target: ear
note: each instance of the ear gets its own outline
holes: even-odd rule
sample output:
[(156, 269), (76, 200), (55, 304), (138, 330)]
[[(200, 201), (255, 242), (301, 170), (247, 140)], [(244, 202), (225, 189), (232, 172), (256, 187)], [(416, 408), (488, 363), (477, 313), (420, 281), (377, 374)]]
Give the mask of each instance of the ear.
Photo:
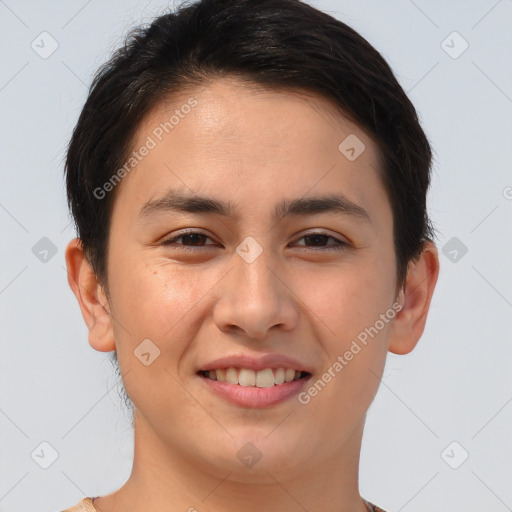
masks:
[(84, 319), (89, 331), (89, 343), (95, 349), (102, 352), (112, 351), (116, 348), (110, 309), (106, 295), (97, 277), (85, 255), (80, 239), (76, 238), (68, 243), (65, 255), (69, 284), (78, 301)]
[(412, 351), (415, 347), (423, 333), (432, 297), (439, 273), (439, 261), (437, 249), (433, 243), (429, 241), (424, 243), (424, 248), (417, 260), (410, 262), (404, 287), (399, 294), (398, 299), (403, 306), (394, 319), (390, 335), (389, 351), (396, 354), (406, 354)]

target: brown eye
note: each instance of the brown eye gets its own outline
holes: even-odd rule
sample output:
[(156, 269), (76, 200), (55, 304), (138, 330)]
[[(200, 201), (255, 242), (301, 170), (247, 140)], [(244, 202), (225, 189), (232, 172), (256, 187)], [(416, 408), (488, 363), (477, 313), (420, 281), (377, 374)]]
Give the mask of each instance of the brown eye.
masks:
[[(162, 242), (162, 244), (167, 246), (176, 244), (176, 246), (183, 248), (187, 250), (191, 250), (190, 247), (203, 247), (206, 245), (215, 245), (213, 244), (205, 244), (206, 239), (212, 240), (211, 238), (204, 234), (199, 232), (193, 231), (187, 231), (189, 232), (184, 232), (174, 237), (169, 239)], [(179, 242), (181, 239), (181, 243)]]
[[(299, 246), (310, 247), (317, 247), (321, 250), (338, 250), (343, 249), (348, 245), (347, 243), (327, 234), (319, 232), (314, 233), (310, 233), (303, 236), (298, 240), (304, 239), (307, 242), (304, 244), (298, 244)], [(326, 245), (329, 240), (333, 240), (335, 243)]]

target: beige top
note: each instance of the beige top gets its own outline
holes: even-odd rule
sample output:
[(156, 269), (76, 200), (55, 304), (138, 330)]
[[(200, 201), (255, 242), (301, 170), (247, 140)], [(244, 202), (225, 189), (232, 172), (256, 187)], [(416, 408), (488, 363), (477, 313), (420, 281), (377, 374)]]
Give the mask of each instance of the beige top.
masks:
[(98, 512), (96, 508), (94, 507), (92, 502), (92, 498), (88, 497), (85, 497), (76, 505), (61, 512)]
[[(85, 497), (76, 505), (61, 512), (98, 512), (94, 506), (91, 497)], [(363, 500), (367, 506), (369, 512), (386, 512), (386, 511), (375, 505), (367, 501), (363, 499)]]

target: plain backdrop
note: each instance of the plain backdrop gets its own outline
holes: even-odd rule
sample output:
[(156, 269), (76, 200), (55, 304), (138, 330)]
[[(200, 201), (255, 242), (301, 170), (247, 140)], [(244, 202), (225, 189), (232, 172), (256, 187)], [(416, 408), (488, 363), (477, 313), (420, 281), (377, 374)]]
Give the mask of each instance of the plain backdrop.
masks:
[[(436, 155), (428, 207), (438, 232), (441, 272), (424, 335), (414, 352), (403, 357), (390, 354), (379, 392), (369, 411), (361, 452), (360, 494), (391, 512), (500, 512), (512, 509), (512, 379), (511, 375), (512, 261), (512, 0), (451, 1), (403, 0), (325, 0), (309, 2), (354, 27), (384, 55), (417, 108)], [(82, 107), (94, 72), (120, 43), (129, 28), (164, 12), (173, 3), (129, 0), (55, 0), (51, 2), (0, 0), (0, 173), (0, 221), (2, 246), (0, 268), (1, 349), (0, 366), (0, 512), (51, 512), (76, 504), (82, 497), (106, 494), (117, 490), (130, 475), (132, 459), (132, 433), (108, 354), (96, 352), (88, 345), (87, 332), (76, 301), (66, 282), (64, 248), (74, 234), (65, 202), (63, 164), (66, 146)]]

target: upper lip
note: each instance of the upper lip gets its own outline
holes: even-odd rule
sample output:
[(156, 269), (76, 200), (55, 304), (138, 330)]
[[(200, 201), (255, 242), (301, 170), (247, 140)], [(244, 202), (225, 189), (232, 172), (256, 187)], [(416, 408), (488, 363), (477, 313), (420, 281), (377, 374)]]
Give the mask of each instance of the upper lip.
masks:
[(298, 371), (312, 373), (312, 369), (295, 359), (281, 354), (268, 353), (266, 354), (250, 356), (246, 354), (226, 356), (221, 358), (216, 359), (201, 366), (198, 371), (204, 371), (228, 368), (232, 367), (237, 368), (245, 368), (257, 371), (269, 368), (291, 368)]

